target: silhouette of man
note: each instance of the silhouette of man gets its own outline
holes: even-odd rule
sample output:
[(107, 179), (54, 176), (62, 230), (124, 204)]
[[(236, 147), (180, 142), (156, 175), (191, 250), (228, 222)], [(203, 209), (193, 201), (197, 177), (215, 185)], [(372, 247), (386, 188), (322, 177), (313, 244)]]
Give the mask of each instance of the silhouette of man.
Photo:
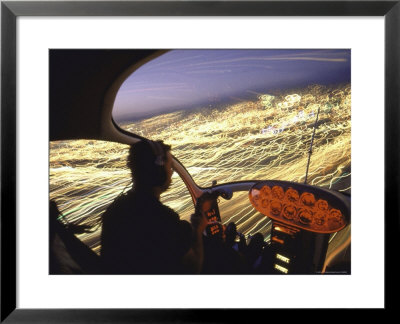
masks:
[(203, 213), (196, 213), (192, 215), (191, 222), (180, 220), (179, 215), (174, 211), (160, 202), (160, 195), (169, 188), (173, 171), (172, 166), (173, 162), (170, 151), (171, 147), (160, 141), (143, 140), (129, 147), (128, 165), (132, 173), (133, 185), (131, 190), (125, 194), (119, 196), (109, 207), (103, 215), (103, 224), (101, 240), (101, 255), (105, 272), (116, 274), (167, 274), (200, 273), (203, 261), (203, 248), (202, 233), (208, 223)]

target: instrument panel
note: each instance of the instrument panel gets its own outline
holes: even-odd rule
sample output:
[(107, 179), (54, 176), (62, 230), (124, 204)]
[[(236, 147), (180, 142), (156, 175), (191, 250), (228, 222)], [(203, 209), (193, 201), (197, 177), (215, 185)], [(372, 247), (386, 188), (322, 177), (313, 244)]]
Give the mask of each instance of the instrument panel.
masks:
[(308, 231), (319, 233), (330, 233), (337, 232), (344, 228), (348, 223), (350, 216), (350, 205), (345, 196), (328, 190), (308, 185), (282, 181), (263, 181), (255, 184), (249, 191), (249, 198), (251, 203), (255, 208), (259, 212), (273, 220)]

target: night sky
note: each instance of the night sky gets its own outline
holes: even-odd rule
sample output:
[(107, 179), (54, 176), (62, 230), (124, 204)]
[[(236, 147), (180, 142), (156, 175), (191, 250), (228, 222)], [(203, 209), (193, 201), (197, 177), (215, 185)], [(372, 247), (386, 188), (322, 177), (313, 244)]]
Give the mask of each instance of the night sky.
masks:
[(276, 90), (283, 90), (315, 84), (327, 85), (344, 82), (350, 82), (351, 70), (351, 50), (331, 50), (327, 49), (313, 50), (173, 50), (147, 63), (134, 72), (122, 85), (117, 95), (112, 116), (117, 122), (126, 121), (153, 114), (161, 110), (170, 111), (186, 108), (192, 108), (198, 105), (211, 106), (230, 101), (246, 100)]

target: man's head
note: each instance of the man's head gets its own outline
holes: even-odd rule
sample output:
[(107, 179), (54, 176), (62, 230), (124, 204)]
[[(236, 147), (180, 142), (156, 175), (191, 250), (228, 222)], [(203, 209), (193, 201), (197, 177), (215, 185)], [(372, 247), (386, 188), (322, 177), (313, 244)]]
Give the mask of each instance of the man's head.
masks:
[(143, 140), (131, 145), (129, 152), (127, 166), (131, 169), (134, 186), (137, 188), (146, 189), (152, 189), (156, 187), (160, 187), (162, 192), (163, 191), (167, 190), (170, 184), (173, 171), (172, 168), (172, 156), (170, 152), (171, 148), (170, 146), (165, 144), (161, 141)]

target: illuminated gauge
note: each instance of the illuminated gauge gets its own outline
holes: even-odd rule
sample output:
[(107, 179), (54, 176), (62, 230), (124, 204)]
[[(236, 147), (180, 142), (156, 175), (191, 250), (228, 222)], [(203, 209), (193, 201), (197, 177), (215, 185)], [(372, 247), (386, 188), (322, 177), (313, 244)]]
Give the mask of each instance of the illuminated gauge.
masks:
[(260, 191), (257, 189), (252, 189), (251, 194), (251, 195), (254, 200), (258, 200), (260, 197)]
[(206, 212), (210, 210), (212, 205), (212, 202), (208, 200), (207, 200), (203, 202), (202, 209), (203, 212)]
[(269, 186), (265, 185), (261, 188), (260, 193), (262, 198), (263, 197), (269, 197), (271, 194), (271, 188)]
[(337, 226), (341, 226), (343, 223), (343, 218), (342, 214), (339, 210), (335, 209), (332, 209), (329, 214), (328, 220), (331, 225), (336, 227)]
[(297, 213), (296, 207), (293, 205), (288, 205), (283, 208), (283, 213), (282, 213), (284, 217), (290, 220), (292, 220), (296, 215), (296, 211)]
[(313, 194), (311, 193), (305, 192), (301, 195), (300, 200), (305, 206), (311, 207), (314, 206), (315, 202), (315, 198)]
[(299, 215), (299, 221), (304, 224), (307, 225), (311, 224), (313, 219), (313, 217), (312, 212), (306, 209), (301, 209), (299, 212), (298, 217)]
[(249, 195), (250, 200), (255, 206), (259, 206), (260, 200), (260, 191), (256, 189), (252, 189), (250, 194)]
[(274, 186), (272, 189), (272, 197), (275, 198), (282, 200), (284, 197), (284, 191), (282, 187), (278, 186)]
[(219, 233), (221, 234), (223, 233), (223, 229), (222, 224), (221, 224), (217, 222), (212, 222), (214, 223), (209, 224), (206, 229), (206, 232), (208, 236), (211, 235), (211, 236), (215, 235)]
[(316, 203), (316, 205), (319, 209), (323, 211), (327, 211), (329, 206), (327, 201), (325, 200), (319, 199)]
[(325, 224), (326, 220), (326, 214), (322, 212), (318, 212), (314, 217), (314, 223), (319, 226), (323, 226)]
[(269, 204), (269, 203), (268, 199), (262, 199), (261, 204), (263, 208), (267, 208)]
[(286, 196), (287, 200), (293, 203), (297, 202), (299, 198), (299, 194), (298, 191), (292, 188), (289, 188), (286, 192)]
[(271, 201), (270, 207), (270, 211), (273, 216), (279, 216), (282, 210), (282, 206), (280, 202), (275, 200), (273, 201)]

